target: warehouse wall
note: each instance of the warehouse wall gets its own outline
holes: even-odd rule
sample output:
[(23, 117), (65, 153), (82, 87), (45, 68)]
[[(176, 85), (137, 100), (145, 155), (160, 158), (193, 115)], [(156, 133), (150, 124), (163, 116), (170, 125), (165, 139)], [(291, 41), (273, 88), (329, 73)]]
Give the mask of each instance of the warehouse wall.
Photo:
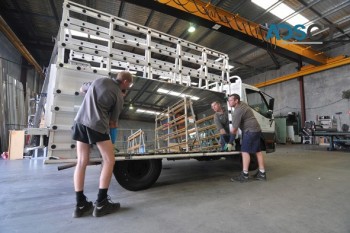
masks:
[(22, 62), (20, 53), (14, 47), (2, 33), (0, 33), (0, 66), (1, 70), (0, 75), (0, 118), (0, 152), (7, 150), (8, 139), (8, 135), (9, 123), (6, 114), (8, 112), (7, 105), (8, 96), (6, 96), (7, 89), (8, 75), (20, 81), (21, 67)]
[[(339, 117), (342, 124), (346, 123), (346, 124), (350, 125), (350, 116), (348, 112), (350, 109), (350, 100), (342, 98), (343, 91), (350, 90), (350, 64), (333, 69), (306, 76), (304, 78), (306, 117), (306, 121), (315, 121), (318, 115), (321, 116), (327, 115), (334, 116), (339, 121)], [(290, 112), (301, 112), (300, 107), (300, 100), (299, 83), (298, 78), (285, 82), (262, 88), (263, 91), (276, 98), (275, 103), (275, 115), (277, 116), (281, 115), (286, 116)], [(276, 71), (270, 71), (253, 77), (248, 79), (244, 79), (244, 82), (250, 84), (255, 84), (279, 77), (284, 75), (293, 73), (297, 71), (297, 64), (289, 64)], [(346, 55), (350, 53), (350, 44), (347, 44), (330, 52), (331, 56), (336, 56), (340, 54)], [(336, 115), (337, 112), (342, 112), (342, 115)]]
[[(34, 96), (39, 90), (41, 86), (38, 80), (37, 75), (33, 68), (22, 64), (23, 62), (21, 54), (6, 37), (0, 32), (0, 87), (0, 152), (7, 151), (8, 143), (8, 136), (9, 130), (16, 129), (22, 129), (27, 127), (28, 111), (30, 98)], [(26, 81), (25, 83), (21, 83), (21, 78), (25, 77)], [(22, 76), (21, 72), (27, 72)]]

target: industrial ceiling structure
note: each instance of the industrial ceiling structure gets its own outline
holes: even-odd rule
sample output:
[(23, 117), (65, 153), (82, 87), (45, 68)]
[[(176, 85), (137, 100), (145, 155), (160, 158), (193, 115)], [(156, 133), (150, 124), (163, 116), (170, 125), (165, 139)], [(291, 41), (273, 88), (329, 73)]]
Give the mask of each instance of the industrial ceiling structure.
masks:
[[(223, 0), (201, 1), (209, 10), (209, 14), (218, 10), (223, 10), (228, 14), (232, 14), (234, 20), (246, 20), (245, 28), (242, 33), (221, 25), (212, 18), (205, 19), (196, 15), (194, 9), (197, 5), (190, 6), (190, 3), (199, 5), (200, 1), (176, 0), (177, 1), (131, 0), (124, 1), (114, 0), (76, 0), (75, 2), (122, 18), (172, 35), (228, 54), (230, 59), (230, 64), (234, 66), (232, 74), (239, 75), (243, 80), (250, 77), (268, 70), (278, 69), (285, 64), (302, 62), (316, 65), (320, 62), (314, 62), (295, 53), (295, 50), (290, 51), (278, 48), (274, 43), (266, 43), (263, 39), (248, 35), (253, 23), (262, 27), (274, 24), (285, 22), (297, 13), (307, 18), (309, 23), (318, 24), (324, 29), (320, 30), (324, 39), (330, 32), (329, 25), (336, 25), (334, 35), (336, 42), (307, 45), (306, 50), (313, 49), (322, 56), (327, 57), (327, 52), (333, 48), (343, 45), (345, 40), (350, 40), (350, 1), (342, 0), (283, 0), (277, 1), (266, 10), (249, 0)], [(54, 41), (58, 31), (62, 15), (63, 0), (1, 0), (0, 5), (0, 12), (2, 17), (29, 51), (41, 67), (47, 66), (53, 49)], [(282, 19), (271, 13), (274, 9), (283, 4), (289, 6), (294, 12)], [(196, 29), (194, 33), (187, 32), (190, 24), (196, 25)], [(253, 30), (252, 34), (256, 35)]]
[[(276, 70), (287, 64), (294, 63), (296, 68), (306, 65), (300, 72), (305, 72), (309, 66), (318, 71), (331, 68), (334, 60), (349, 64), (349, 59), (330, 57), (329, 51), (350, 41), (350, 1), (346, 0), (222, 0), (96, 0), (74, 0), (74, 2), (177, 37), (227, 54), (229, 58), (229, 64), (235, 67), (230, 71), (230, 75), (238, 75), (243, 80), (270, 70)], [(61, 21), (63, 0), (1, 0), (0, 5), (0, 13), (2, 18), (8, 26), (16, 35), (38, 65), (43, 68), (48, 66)], [(137, 80), (132, 90), (127, 94), (126, 101), (127, 105), (139, 106), (157, 111), (175, 101), (167, 99), (154, 91), (165, 84)], [(287, 44), (275, 39), (265, 39), (272, 24), (290, 23), (293, 19), (295, 24), (305, 25), (306, 29), (311, 25), (318, 25), (317, 29), (311, 32), (323, 43), (310, 43), (312, 38), (307, 38), (302, 46), (295, 40), (290, 40)], [(133, 119), (133, 114), (126, 108), (123, 112), (124, 118)], [(191, 94), (205, 99), (206, 95), (192, 90)], [(284, 81), (303, 73), (298, 73), (293, 76), (283, 77)], [(280, 31), (282, 36), (287, 36), (288, 32), (284, 29)], [(193, 26), (197, 29), (193, 32), (188, 31), (189, 26)], [(186, 86), (181, 89), (173, 91), (185, 92)], [(281, 15), (282, 10), (288, 14)], [(208, 95), (212, 100), (215, 96)], [(179, 87), (171, 86), (174, 90)]]

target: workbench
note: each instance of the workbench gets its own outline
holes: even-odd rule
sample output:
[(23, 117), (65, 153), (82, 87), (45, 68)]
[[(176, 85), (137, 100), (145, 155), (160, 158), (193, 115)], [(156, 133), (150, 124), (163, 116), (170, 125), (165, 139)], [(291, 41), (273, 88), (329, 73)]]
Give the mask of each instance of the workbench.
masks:
[[(326, 131), (316, 130), (312, 132), (313, 137), (314, 136), (320, 136), (327, 137), (329, 138), (330, 146), (327, 150), (332, 151), (334, 151), (335, 150), (334, 145), (335, 142), (349, 142), (350, 144), (350, 132), (338, 132)], [(350, 145), (349, 146), (350, 148)]]

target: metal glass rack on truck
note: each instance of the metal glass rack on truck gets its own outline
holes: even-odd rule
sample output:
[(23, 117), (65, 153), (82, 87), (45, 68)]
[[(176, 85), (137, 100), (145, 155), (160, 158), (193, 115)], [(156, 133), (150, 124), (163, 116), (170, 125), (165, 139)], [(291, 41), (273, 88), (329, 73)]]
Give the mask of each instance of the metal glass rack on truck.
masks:
[[(151, 82), (162, 82), (175, 88), (183, 88), (201, 90), (201, 97), (198, 101), (204, 100), (210, 110), (210, 98), (220, 97), (224, 102), (224, 97), (232, 93), (241, 94), (241, 99), (251, 105), (263, 131), (263, 149), (269, 152), (274, 151), (274, 125), (270, 97), (264, 94), (257, 88), (242, 83), (240, 78), (236, 76), (229, 76), (230, 68), (228, 55), (205, 47), (99, 11), (66, 0), (63, 5), (63, 15), (56, 44), (57, 52), (56, 63), (51, 65), (49, 74), (46, 80), (47, 91), (45, 118), (45, 124), (49, 131), (47, 158), (60, 158), (56, 160), (46, 160), (47, 163), (56, 162), (75, 162), (76, 154), (75, 141), (71, 140), (71, 129), (75, 115), (84, 97), (78, 91), (83, 82), (93, 81), (98, 78), (107, 76), (111, 72), (126, 70), (136, 72), (139, 80), (146, 80), (147, 86)], [(220, 152), (216, 150), (218, 135), (210, 123), (210, 117), (199, 118), (199, 113), (191, 109), (192, 103), (185, 95), (173, 102), (183, 102), (179, 117), (172, 115), (170, 120), (171, 109), (164, 105), (164, 112), (168, 112), (167, 121), (167, 127), (168, 133), (164, 134), (160, 116), (155, 119), (155, 147), (151, 153), (131, 153), (129, 149), (129, 153), (116, 153), (116, 164), (114, 173), (119, 183), (125, 188), (131, 190), (138, 190), (150, 187), (157, 179), (161, 172), (161, 159), (175, 159), (194, 158), (200, 160), (232, 156), (239, 156), (240, 151), (226, 152)], [(100, 162), (98, 151), (93, 148), (91, 162)], [(179, 128), (183, 123), (185, 128)]]

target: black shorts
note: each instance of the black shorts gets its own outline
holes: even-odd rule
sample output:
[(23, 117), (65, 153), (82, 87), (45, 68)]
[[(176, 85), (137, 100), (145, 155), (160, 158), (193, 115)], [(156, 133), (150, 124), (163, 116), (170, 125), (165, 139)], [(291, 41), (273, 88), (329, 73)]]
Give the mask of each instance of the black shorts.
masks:
[(79, 123), (74, 123), (72, 135), (72, 139), (78, 141), (88, 144), (94, 144), (98, 142), (110, 140), (110, 138), (109, 134), (103, 134), (83, 125)]
[(260, 152), (261, 151), (260, 144), (261, 132), (243, 132), (242, 139), (241, 151), (243, 152), (252, 153)]

